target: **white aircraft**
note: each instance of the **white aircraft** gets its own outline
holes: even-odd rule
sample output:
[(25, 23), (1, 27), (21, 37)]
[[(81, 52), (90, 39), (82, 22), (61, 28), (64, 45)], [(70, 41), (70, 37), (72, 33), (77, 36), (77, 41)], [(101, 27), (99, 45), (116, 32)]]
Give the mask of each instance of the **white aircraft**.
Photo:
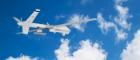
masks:
[[(45, 24), (33, 23), (33, 22), (38, 14), (39, 14), (40, 10), (41, 9), (37, 9), (34, 11), (33, 12), (26, 21), (22, 21), (22, 19), (19, 19), (15, 17), (13, 17), (15, 21), (16, 19), (17, 24), (22, 27), (22, 32), (18, 34), (25, 34), (26, 35), (30, 32), (34, 32), (35, 34), (44, 35), (45, 33), (44, 34), (42, 30), (45, 29), (49, 29), (50, 33), (51, 32), (57, 33), (56, 32), (60, 33), (64, 36), (70, 33), (70, 29), (65, 25), (53, 25)], [(38, 28), (35, 30), (30, 30), (30, 28)]]
[[(22, 21), (22, 19), (19, 19), (15, 17), (12, 18), (18, 23), (16, 24), (22, 27), (22, 32), (18, 34), (21, 34), (28, 35), (29, 32), (34, 32), (34, 34), (42, 35), (46, 34), (42, 32), (44, 31), (41, 30), (45, 29), (49, 29), (49, 32), (58, 33), (60, 33), (64, 36), (69, 34), (70, 32), (70, 28), (69, 30), (68, 26), (79, 25), (83, 24), (84, 23), (88, 23), (86, 22), (97, 20), (95, 18), (91, 19), (85, 19), (81, 21), (82, 20), (77, 21), (73, 21), (65, 24), (55, 25), (44, 24), (34, 23), (33, 22), (39, 13), (40, 11), (40, 9), (35, 9), (37, 10), (33, 11), (33, 13), (28, 17), (26, 21)], [(30, 28), (37, 28), (34, 30), (30, 30)]]

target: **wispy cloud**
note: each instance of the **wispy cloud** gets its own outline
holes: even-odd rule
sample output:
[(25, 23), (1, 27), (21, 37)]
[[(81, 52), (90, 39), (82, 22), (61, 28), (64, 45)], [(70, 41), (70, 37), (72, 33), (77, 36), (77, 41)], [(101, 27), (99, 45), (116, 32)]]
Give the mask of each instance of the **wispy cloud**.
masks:
[(109, 22), (105, 20), (101, 13), (98, 13), (97, 16), (97, 21), (99, 24), (99, 26), (98, 26), (101, 30), (103, 33), (107, 33), (109, 30), (110, 29), (112, 28), (113, 29), (118, 27), (112, 22)]
[(23, 55), (19, 57), (13, 57), (11, 56), (6, 59), (7, 60), (37, 60), (39, 59), (35, 57), (35, 58), (30, 57), (30, 56)]
[(127, 34), (124, 30), (120, 29), (120, 31), (117, 27), (115, 30), (115, 31), (117, 35), (116, 39), (119, 40), (123, 40), (127, 38), (128, 34), (128, 32)]
[(115, 9), (117, 10), (118, 14), (119, 15), (115, 17), (115, 19), (116, 23), (122, 27), (122, 28), (130, 30), (128, 29), (131, 29), (131, 23), (128, 22), (128, 18), (132, 17), (131, 16), (129, 13), (129, 8), (127, 7), (122, 6), (123, 3), (128, 1), (126, 0), (116, 0), (115, 3)]
[(123, 4), (125, 2), (127, 2), (127, 0), (115, 0), (115, 4), (114, 4), (116, 12), (117, 10), (117, 15), (116, 17), (115, 15), (113, 20), (108, 21), (104, 19), (101, 13), (98, 13), (97, 15), (99, 26), (99, 28), (103, 31), (101, 32), (106, 33), (110, 30), (113, 29), (115, 31), (116, 35), (116, 39), (119, 40), (125, 40), (127, 37), (128, 33), (127, 34), (125, 30), (129, 30), (128, 31), (131, 29), (131, 23), (128, 22), (129, 18), (132, 17), (129, 13), (129, 8), (128, 7), (124, 7)]
[(140, 58), (140, 30), (138, 30), (135, 34), (134, 38), (133, 38), (132, 42), (127, 45), (126, 49), (124, 49), (121, 55), (122, 59), (123, 60), (139, 60)]
[(80, 42), (80, 46), (78, 50), (77, 50), (72, 53), (70, 53), (69, 41), (67, 40), (62, 39), (61, 42), (62, 42), (59, 48), (59, 50), (58, 48), (55, 52), (57, 59), (58, 60), (106, 60), (107, 55), (105, 51), (102, 49), (98, 43), (93, 43), (95, 44), (90, 43), (90, 41), (88, 40), (82, 41)]
[(71, 16), (67, 24), (71, 25), (70, 26), (75, 28), (83, 32), (85, 27), (88, 22), (92, 21), (94, 20), (90, 20), (92, 19), (87, 16), (75, 14)]
[(113, 23), (115, 22), (107, 21), (105, 20), (101, 13), (98, 13), (97, 16), (97, 21), (99, 24), (99, 26), (98, 26), (104, 34), (107, 34), (109, 30), (111, 31), (115, 31), (116, 35), (116, 40), (123, 40), (127, 38), (127, 33), (122, 30), (124, 29), (119, 29), (117, 25), (118, 24)]

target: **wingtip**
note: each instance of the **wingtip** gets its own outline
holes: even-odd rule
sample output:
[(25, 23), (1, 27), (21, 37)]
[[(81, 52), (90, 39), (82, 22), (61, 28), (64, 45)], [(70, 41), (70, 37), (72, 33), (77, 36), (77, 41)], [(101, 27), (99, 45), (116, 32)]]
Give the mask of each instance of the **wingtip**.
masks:
[(39, 9), (34, 10), (38, 12), (41, 10)]

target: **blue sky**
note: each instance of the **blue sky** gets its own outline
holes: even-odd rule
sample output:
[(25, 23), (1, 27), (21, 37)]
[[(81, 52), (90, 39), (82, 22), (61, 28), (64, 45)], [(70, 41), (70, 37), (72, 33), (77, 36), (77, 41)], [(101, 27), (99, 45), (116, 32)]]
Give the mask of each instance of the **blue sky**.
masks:
[[(138, 38), (140, 34), (139, 30), (140, 26), (140, 15), (139, 0), (41, 0), (9, 0), (1, 0), (0, 3), (0, 27), (1, 25), (0, 34), (0, 60), (5, 60), (9, 58), (10, 56), (14, 59), (15, 58), (19, 58), (23, 56), (25, 56), (25, 58), (29, 58), (32, 60), (35, 58), (35, 60), (65, 60), (67, 59), (60, 55), (62, 54), (60, 53), (64, 53), (65, 56), (65, 51), (69, 51), (69, 53), (66, 53), (68, 60), (77, 60), (79, 55), (79, 51), (86, 54), (87, 53), (86, 48), (88, 49), (88, 44), (91, 46), (89, 49), (92, 49), (91, 52), (95, 52), (95, 54), (91, 54), (93, 58), (87, 57), (91, 60), (93, 60), (95, 55), (97, 55), (96, 52), (99, 52), (100, 56), (95, 56), (96, 60), (136, 60), (140, 59), (140, 53), (136, 54), (130, 52), (131, 50), (135, 52), (135, 53), (139, 52), (140, 49), (130, 48), (133, 47), (140, 47), (140, 43), (135, 43), (135, 40), (139, 42), (140, 38)], [(21, 27), (19, 29), (17, 24), (12, 17), (15, 16), (24, 20), (26, 20), (28, 17), (37, 7), (41, 10), (34, 22), (39, 23), (45, 24), (50, 23), (48, 24), (56, 25), (66, 23), (68, 22), (76, 16), (81, 17), (81, 16), (85, 17), (87, 16), (90, 18), (97, 18), (97, 21), (91, 22), (89, 22), (84, 26), (81, 26), (82, 29), (84, 27), (84, 31), (79, 30), (74, 27), (69, 27), (71, 31), (69, 35), (64, 36), (60, 35), (62, 34), (49, 32), (48, 30), (45, 30), (46, 35), (42, 36), (40, 36), (32, 34), (27, 35), (23, 35), (15, 34), (21, 31)], [(97, 57), (100, 58), (102, 57), (102, 59), (96, 59)], [(82, 50), (82, 46), (85, 46)], [(70, 50), (65, 49), (66, 47)], [(135, 57), (130, 57), (133, 56), (137, 56), (133, 59)], [(84, 55), (83, 56), (88, 56), (86, 55), (82, 54)], [(63, 48), (60, 47), (63, 46)], [(96, 45), (97, 42), (97, 47)], [(31, 56), (29, 57), (26, 56)], [(79, 59), (80, 60), (83, 58)], [(85, 45), (84, 44), (85, 41)]]

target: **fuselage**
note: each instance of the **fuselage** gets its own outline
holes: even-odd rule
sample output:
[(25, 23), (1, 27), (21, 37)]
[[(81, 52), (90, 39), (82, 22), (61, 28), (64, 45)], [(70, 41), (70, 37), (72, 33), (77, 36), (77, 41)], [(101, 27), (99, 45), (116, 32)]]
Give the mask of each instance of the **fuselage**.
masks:
[(36, 28), (40, 28), (44, 29), (45, 28), (49, 28), (49, 26), (44, 24), (35, 23), (31, 23), (29, 26), (29, 27)]

